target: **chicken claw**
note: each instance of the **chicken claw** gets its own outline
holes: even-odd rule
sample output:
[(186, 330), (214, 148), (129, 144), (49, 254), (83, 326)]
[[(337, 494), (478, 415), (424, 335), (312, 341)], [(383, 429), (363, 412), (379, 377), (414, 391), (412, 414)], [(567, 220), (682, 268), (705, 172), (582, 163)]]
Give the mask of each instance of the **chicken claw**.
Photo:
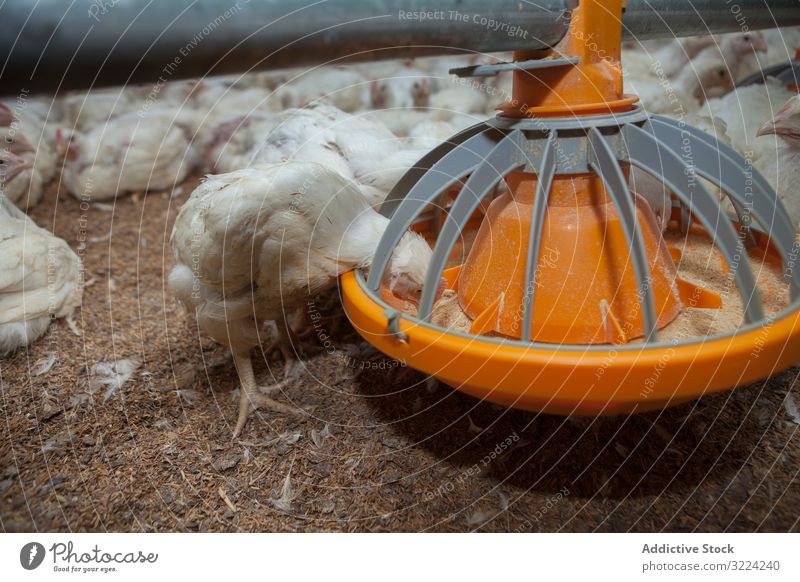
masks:
[(287, 378), (275, 384), (261, 388), (256, 383), (249, 354), (234, 354), (234, 360), (241, 384), (239, 414), (233, 436), (234, 440), (240, 435), (251, 413), (256, 410), (261, 408), (296, 416), (298, 411), (289, 406), (276, 401), (266, 396), (262, 392), (274, 392), (280, 390), (295, 378)]

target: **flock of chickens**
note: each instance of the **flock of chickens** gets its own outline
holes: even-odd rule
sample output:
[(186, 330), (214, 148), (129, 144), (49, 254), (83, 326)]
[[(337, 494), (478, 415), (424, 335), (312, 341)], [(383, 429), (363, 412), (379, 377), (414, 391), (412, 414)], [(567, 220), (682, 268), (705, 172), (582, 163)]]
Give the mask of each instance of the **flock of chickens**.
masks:
[[(112, 200), (129, 192), (174, 189), (193, 171), (209, 174), (180, 209), (171, 238), (176, 264), (168, 285), (208, 335), (231, 349), (242, 388), (236, 436), (242, 431), (250, 411), (260, 406), (290, 414), (293, 409), (266, 396), (293, 378), (267, 388), (256, 385), (249, 351), (263, 342), (264, 323), (275, 320), (278, 332), (270, 347), (282, 350), (290, 372), (294, 354), (291, 343), (307, 323), (301, 308), (309, 297), (335, 285), (340, 274), (355, 268), (366, 268), (388, 221), (375, 210), (406, 170), (432, 148), (464, 128), (494, 115), (495, 106), (511, 98), (511, 80), (507, 73), (479, 84), (449, 77), (449, 68), (507, 59), (480, 55), (433, 58), (263, 73), (102, 90), (56, 98), (22, 96), (0, 104), (0, 131), (6, 145), (0, 151), (0, 357), (42, 337), (53, 318), (63, 318), (78, 333), (71, 319), (82, 300), (81, 262), (68, 244), (37, 225), (24, 213), (40, 201), (47, 185), (56, 178), (81, 203)], [(787, 47), (800, 46), (798, 28), (643, 43), (622, 50), (627, 92), (639, 94), (647, 111), (678, 117), (715, 135), (742, 153), (776, 188), (795, 222), (800, 222), (800, 198), (795, 191), (800, 171), (800, 97), (773, 79), (734, 90), (735, 80), (788, 58)], [(389, 290), (412, 303), (419, 295), (432, 250), (421, 236), (408, 232), (395, 251), (384, 279)], [(664, 222), (672, 202), (662, 184), (633, 174), (636, 187)]]

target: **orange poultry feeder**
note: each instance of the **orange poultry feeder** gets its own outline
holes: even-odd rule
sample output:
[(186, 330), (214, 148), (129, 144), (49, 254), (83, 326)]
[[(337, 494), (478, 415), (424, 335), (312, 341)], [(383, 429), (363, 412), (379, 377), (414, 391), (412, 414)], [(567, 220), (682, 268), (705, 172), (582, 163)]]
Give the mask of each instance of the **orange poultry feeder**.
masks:
[[(485, 76), (513, 70), (513, 97), (496, 118), (463, 131), (429, 153), (403, 177), (380, 210), (392, 220), (377, 249), (369, 275), (357, 270), (342, 277), (345, 312), (361, 335), (378, 349), (466, 393), (503, 405), (560, 414), (597, 415), (653, 410), (764, 378), (800, 360), (800, 276), (793, 266), (799, 252), (793, 225), (769, 183), (732, 150), (712, 136), (670, 118), (648, 115), (633, 96), (623, 94), (620, 55), (622, 0), (581, 0), (572, 12), (569, 32), (562, 42), (551, 50), (514, 54), (514, 62), (452, 70), (458, 76)], [(730, 332), (665, 343), (658, 335), (688, 307), (719, 308), (724, 298), (681, 278), (649, 204), (628, 188), (632, 167), (654, 176), (672, 192), (679, 204), (678, 220), (686, 231), (692, 219), (698, 221), (723, 258), (742, 301), (745, 324)], [(392, 308), (380, 281), (400, 237), (460, 180), (465, 180), (438, 234), (416, 314)], [(784, 309), (767, 319), (745, 245), (761, 237), (780, 255), (791, 299)], [(443, 276), (457, 296), (458, 304), (472, 323), (468, 334), (431, 323), (438, 283)], [(481, 205), (503, 180), (506, 190), (489, 204), (464, 263), (447, 268), (454, 247)], [(713, 182), (727, 195), (738, 215), (739, 233), (716, 197), (702, 183)]]

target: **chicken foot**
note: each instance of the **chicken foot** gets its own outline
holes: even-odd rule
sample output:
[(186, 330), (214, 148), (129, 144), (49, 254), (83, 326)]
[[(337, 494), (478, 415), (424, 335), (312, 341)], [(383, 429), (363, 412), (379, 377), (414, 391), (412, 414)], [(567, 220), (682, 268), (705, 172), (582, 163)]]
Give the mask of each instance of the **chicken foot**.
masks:
[(240, 402), (238, 419), (232, 438), (237, 438), (241, 433), (251, 413), (256, 410), (262, 408), (296, 416), (298, 412), (291, 407), (276, 401), (266, 396), (263, 392), (272, 392), (280, 390), (295, 378), (286, 378), (282, 381), (266, 387), (259, 387), (256, 382), (249, 352), (241, 353), (233, 352), (234, 362), (240, 382)]

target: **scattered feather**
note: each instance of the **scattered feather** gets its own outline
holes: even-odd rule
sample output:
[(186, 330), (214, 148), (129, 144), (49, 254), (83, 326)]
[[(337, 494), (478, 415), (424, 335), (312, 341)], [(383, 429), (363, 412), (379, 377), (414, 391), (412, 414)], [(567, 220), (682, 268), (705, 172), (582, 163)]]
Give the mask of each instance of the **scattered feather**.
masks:
[(793, 397), (790, 393), (787, 393), (786, 397), (784, 400), (784, 408), (790, 419), (790, 420), (796, 424), (800, 424), (800, 412)]
[(281, 434), (279, 439), (288, 444), (294, 444), (298, 442), (302, 435), (302, 433), (298, 431), (294, 432), (288, 431)]
[(114, 205), (112, 204), (103, 203), (99, 202), (93, 202), (93, 205), (98, 209), (104, 212), (113, 212), (114, 210)]
[(425, 381), (426, 390), (430, 393), (435, 392), (439, 385), (439, 382), (437, 378), (430, 376)]
[(176, 391), (178, 397), (185, 406), (193, 406), (197, 404), (202, 398), (202, 394), (196, 390), (190, 389), (180, 389)]
[(312, 429), (310, 435), (311, 439), (317, 448), (322, 449), (324, 442), (330, 434), (329, 424), (328, 426), (327, 422), (324, 427), (321, 431), (317, 431), (316, 429)]
[(45, 358), (42, 358), (36, 361), (32, 367), (31, 372), (33, 376), (39, 376), (48, 373), (52, 369), (55, 364), (57, 360), (57, 356), (55, 354), (51, 354)]
[(291, 511), (291, 506), (294, 496), (294, 492), (290, 481), (292, 466), (293, 468), (294, 458), (285, 477), (281, 491), (281, 496), (278, 498), (270, 498), (269, 501), (278, 510), (288, 513)]
[(101, 363), (94, 366), (91, 372), (92, 378), (89, 383), (89, 389), (92, 394), (98, 392), (101, 388), (108, 387), (103, 399), (104, 404), (129, 380), (140, 366), (141, 362), (135, 358), (130, 359), (122, 359), (112, 363)]
[(481, 434), (485, 429), (482, 428), (475, 424), (471, 418), (471, 417), (468, 413), (467, 418), (469, 423), (469, 427), (468, 428), (469, 432), (476, 434)]
[(507, 496), (502, 492), (498, 490), (497, 493), (502, 511), (507, 511), (509, 507), (509, 500)]
[(183, 195), (184, 191), (183, 187), (180, 186), (173, 189), (170, 195), (170, 198), (175, 198), (180, 196)]
[(490, 511), (478, 509), (471, 515), (467, 519), (467, 525), (471, 527), (481, 526), (494, 516), (494, 513)]

